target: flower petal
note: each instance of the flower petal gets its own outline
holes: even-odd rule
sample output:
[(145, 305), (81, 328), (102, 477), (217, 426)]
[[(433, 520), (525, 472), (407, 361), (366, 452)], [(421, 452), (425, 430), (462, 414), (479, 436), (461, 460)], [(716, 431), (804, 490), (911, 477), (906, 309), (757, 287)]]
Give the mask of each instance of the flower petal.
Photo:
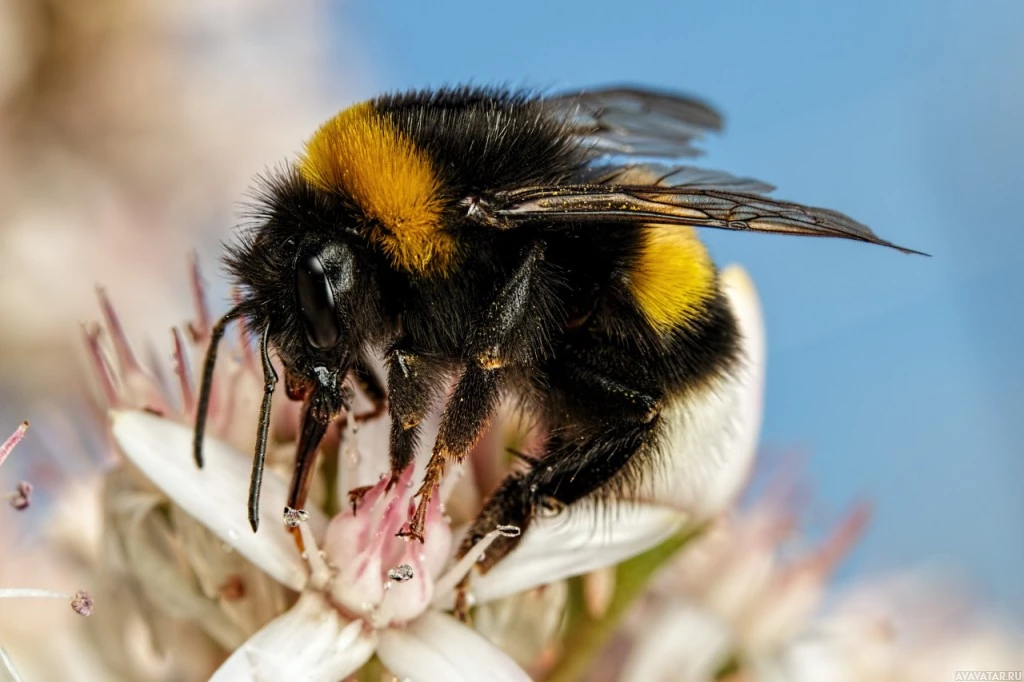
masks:
[(765, 353), (765, 338), (762, 314), (755, 287), (746, 272), (737, 266), (730, 266), (723, 271), (719, 281), (739, 325), (741, 364), (727, 376), (708, 384), (706, 389), (667, 409), (662, 416), (667, 425), (665, 437), (666, 455), (657, 474), (653, 479), (654, 492), (642, 499), (676, 507), (693, 515), (697, 521), (710, 518), (728, 507), (745, 485), (754, 460), (760, 428), (763, 404)]
[(410, 679), (419, 682), (450, 682), (487, 680), (495, 682), (514, 681), (529, 682), (530, 677), (503, 652), (474, 631), (447, 615), (436, 611), (429, 611), (406, 628), (385, 630), (381, 635), (377, 653), (383, 663), (398, 679)]
[(372, 655), (376, 646), (376, 634), (363, 627), (362, 621), (348, 622), (334, 609), (327, 604), (320, 592), (306, 592), (294, 607), (261, 629), (236, 651), (211, 677), (210, 682), (275, 682), (281, 680), (301, 680), (305, 682), (337, 682), (360, 668)]
[(508, 557), (482, 576), (474, 576), (470, 591), (477, 602), (488, 601), (531, 588), (619, 563), (660, 543), (682, 527), (687, 518), (685, 514), (667, 507), (637, 503), (609, 503), (606, 509), (569, 509), (554, 517), (536, 519), (526, 532), (521, 543)]
[(662, 614), (649, 614), (643, 636), (637, 638), (636, 645), (627, 658), (621, 676), (622, 680), (642, 680), (654, 682), (681, 680), (709, 681), (716, 679), (716, 673), (727, 660), (733, 646), (729, 629), (711, 614), (691, 606), (680, 604), (669, 604)]
[[(195, 468), (192, 457), (192, 428), (149, 413), (137, 411), (113, 411), (111, 415), (113, 434), (122, 452), (156, 486), (176, 504), (276, 580), (295, 590), (301, 590), (307, 581), (307, 569), (280, 517), (287, 495), (286, 484), (271, 471), (264, 471), (259, 533), (253, 533), (247, 520), (246, 511), (250, 466), (247, 458), (217, 439), (207, 438), (204, 447), (206, 463), (203, 469)], [(316, 533), (321, 533), (326, 523), (323, 514), (316, 508), (310, 508), (309, 522)]]

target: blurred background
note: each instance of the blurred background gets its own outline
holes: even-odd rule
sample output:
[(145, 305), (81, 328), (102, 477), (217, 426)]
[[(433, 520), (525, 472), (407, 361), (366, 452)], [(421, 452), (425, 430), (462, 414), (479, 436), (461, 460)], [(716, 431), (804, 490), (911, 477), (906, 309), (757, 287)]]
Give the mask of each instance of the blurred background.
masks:
[[(106, 285), (134, 336), (147, 335), (161, 358), (170, 351), (166, 329), (188, 310), (186, 258), (194, 248), (220, 301), (226, 292), (215, 264), (218, 243), (228, 238), (251, 176), (295, 153), (319, 122), (345, 105), (387, 90), (469, 81), (562, 89), (628, 82), (692, 92), (717, 105), (727, 116), (726, 134), (709, 142), (704, 164), (775, 183), (780, 197), (842, 210), (898, 243), (935, 255), (925, 259), (853, 243), (705, 233), (719, 263), (740, 262), (750, 271), (763, 296), (769, 339), (768, 386), (763, 444), (770, 453), (797, 453), (814, 502), (807, 523), (828, 525), (855, 499), (874, 503), (876, 518), (844, 576), (933, 563), (959, 574), (990, 607), (1024, 617), (1024, 452), (1024, 358), (1017, 346), (1024, 330), (1024, 226), (1017, 202), (1024, 142), (1020, 111), (1024, 110), (1024, 4), (1011, 0), (874, 0), (857, 3), (649, 2), (412, 3), (389, 0), (327, 4), (265, 0), (160, 3), (146, 0), (0, 0), (0, 408), (10, 427), (29, 417), (40, 456), (65, 454), (61, 423), (84, 380), (79, 324), (98, 316), (93, 286)], [(16, 474), (4, 469), (3, 489)]]

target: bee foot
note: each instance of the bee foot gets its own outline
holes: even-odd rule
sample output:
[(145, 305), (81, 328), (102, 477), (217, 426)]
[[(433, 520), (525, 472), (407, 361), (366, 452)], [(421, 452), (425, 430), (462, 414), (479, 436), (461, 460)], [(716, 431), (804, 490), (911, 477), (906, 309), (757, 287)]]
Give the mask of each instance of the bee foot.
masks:
[(348, 493), (349, 500), (353, 514), (357, 512), (359, 506), (365, 496), (374, 486), (370, 485), (362, 486), (351, 489)]
[(411, 521), (402, 526), (402, 527), (396, 534), (396, 536), (418, 541), (422, 544), (425, 540), (422, 524), (417, 528), (414, 521)]

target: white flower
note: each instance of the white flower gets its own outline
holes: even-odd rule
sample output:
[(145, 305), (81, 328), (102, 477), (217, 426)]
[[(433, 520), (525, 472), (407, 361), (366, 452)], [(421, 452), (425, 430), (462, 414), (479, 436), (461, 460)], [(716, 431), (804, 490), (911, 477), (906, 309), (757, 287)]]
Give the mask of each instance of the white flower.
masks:
[[(438, 503), (430, 510), (425, 545), (394, 537), (409, 512), (411, 472), (389, 492), (383, 480), (368, 493), (356, 511), (347, 510), (329, 522), (313, 507), (300, 525), (307, 550), (304, 558), (297, 553), (291, 535), (270, 510), (284, 509), (286, 483), (269, 470), (264, 478), (263, 505), (266, 515), (256, 535), (249, 531), (244, 504), (248, 482), (248, 458), (218, 440), (207, 439), (207, 467), (197, 470), (190, 457), (191, 428), (145, 412), (113, 412), (113, 433), (123, 453), (172, 501), (280, 583), (303, 594), (296, 604), (244, 643), (212, 678), (217, 681), (284, 679), (335, 682), (360, 668), (375, 653), (395, 676), (417, 680), (524, 680), (529, 678), (511, 659), (474, 631), (442, 611), (451, 605), (456, 584), (473, 566), (483, 543), (458, 563), (451, 562), (452, 533)], [(660, 543), (682, 527), (688, 516), (665, 506), (634, 504), (603, 515), (587, 510), (536, 520), (513, 553), (489, 573), (473, 578), (470, 596), (479, 603), (614, 564)], [(490, 542), (501, 532), (496, 530), (481, 542)]]
[[(437, 503), (429, 512), (426, 544), (409, 543), (394, 536), (409, 513), (414, 469), (389, 491), (382, 480), (368, 492), (357, 509), (328, 520), (320, 510), (325, 498), (316, 494), (300, 527), (307, 552), (301, 557), (279, 514), (286, 500), (284, 474), (299, 415), (292, 402), (278, 399), (271, 430), (272, 449), (264, 479), (260, 532), (252, 534), (244, 512), (251, 453), (261, 378), (251, 350), (243, 341), (217, 365), (209, 422), (206, 467), (199, 471), (192, 464), (190, 419), (196, 404), (187, 360), (189, 347), (200, 352), (209, 338), (210, 323), (197, 273), (192, 269), (197, 315), (187, 334), (175, 331), (174, 372), (181, 395), (177, 401), (138, 363), (111, 305), (101, 296), (112, 353), (103, 350), (99, 327), (87, 328), (86, 339), (113, 422), (118, 449), (135, 467), (120, 467), (109, 473), (111, 520), (126, 549), (145, 554), (148, 567), (129, 561), (130, 572), (168, 615), (193, 621), (231, 655), (214, 677), (217, 681), (275, 679), (337, 680), (360, 668), (374, 653), (395, 675), (416, 679), (457, 679), (451, 665), (467, 678), (525, 679), (525, 673), (483, 636), (444, 613), (454, 604), (455, 586), (474, 567), (477, 556), (500, 534), (497, 528), (460, 562), (453, 561), (453, 530), (441, 502), (463, 523), (474, 517), (482, 498), (506, 470), (501, 438), (470, 456), (467, 476), (446, 478)], [(687, 418), (712, 417), (723, 430), (699, 429), (685, 452), (666, 452), (665, 469), (646, 497), (596, 513), (587, 506), (536, 520), (510, 557), (469, 582), (472, 603), (492, 603), (525, 590), (614, 565), (721, 511), (735, 497), (749, 471), (759, 427), (764, 357), (763, 330), (755, 291), (743, 271), (732, 267), (723, 273), (723, 287), (739, 318), (744, 364), (737, 375), (714, 386), (706, 411)], [(366, 423), (359, 434), (333, 431), (320, 448), (338, 458), (338, 481), (326, 495), (335, 497), (386, 472), (386, 420)], [(147, 499), (146, 517), (161, 538), (154, 547), (132, 513), (140, 499)], [(512, 633), (488, 616), (485, 629), (492, 641), (507, 643)], [(514, 648), (522, 665), (536, 664), (527, 651), (539, 652), (536, 644)], [(178, 556), (185, 570), (167, 571), (160, 564)], [(551, 635), (550, 618), (526, 618), (535, 623)], [(170, 525), (160, 512), (162, 498), (170, 502)], [(234, 585), (245, 595), (237, 600), (224, 599)], [(165, 546), (180, 534), (179, 551), (168, 553)], [(302, 594), (291, 609), (281, 596)]]
[(741, 670), (770, 670), (791, 643), (808, 631), (825, 595), (828, 578), (860, 536), (869, 518), (866, 506), (853, 509), (820, 547), (794, 558), (786, 558), (784, 541), (791, 539), (796, 522), (794, 512), (778, 500), (768, 498), (751, 509), (722, 520), (684, 550), (656, 589), (657, 599), (647, 617), (636, 646), (625, 664), (623, 679), (676, 680), (682, 666), (689, 671), (684, 679), (713, 681), (722, 669), (736, 664)]
[(864, 583), (849, 591), (801, 637), (792, 643), (774, 670), (760, 676), (764, 681), (783, 680), (790, 682), (865, 682), (954, 680), (958, 671), (1019, 671), (1024, 669), (1024, 632), (988, 614), (979, 611), (956, 581), (927, 568), (920, 568)]

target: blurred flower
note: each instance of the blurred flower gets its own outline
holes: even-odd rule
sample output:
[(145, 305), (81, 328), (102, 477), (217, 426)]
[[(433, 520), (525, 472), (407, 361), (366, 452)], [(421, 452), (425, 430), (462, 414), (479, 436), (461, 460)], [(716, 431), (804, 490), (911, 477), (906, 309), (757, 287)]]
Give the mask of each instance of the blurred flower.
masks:
[[(14, 588), (0, 586), (0, 600), (7, 599), (36, 599), (40, 598), (51, 599), (60, 599), (68, 602), (75, 613), (85, 617), (92, 615), (94, 603), (92, 597), (88, 592), (81, 590), (72, 595), (36, 588)], [(24, 437), (29, 425), (25, 420), (0, 446), (0, 467)], [(0, 639), (0, 670), (4, 671), (16, 682), (22, 679), (11, 656), (4, 650)], [(7, 560), (9, 554), (5, 553), (1, 555)], [(23, 482), (18, 488), (29, 485)]]
[(736, 510), (718, 520), (705, 534), (685, 547), (658, 577), (616, 644), (622, 664), (612, 677), (597, 675), (590, 679), (708, 682), (719, 680), (731, 682), (922, 682), (954, 678), (957, 671), (1018, 671), (1024, 668), (1024, 637), (1020, 630), (983, 615), (954, 585), (923, 570), (859, 585), (829, 608), (829, 577), (866, 528), (868, 513), (865, 506), (854, 507), (823, 542), (811, 549), (797, 531), (798, 519), (792, 496), (772, 489), (747, 511)]
[[(997, 674), (989, 679), (999, 679), (999, 672), (1009, 673), (1024, 670), (1024, 632), (980, 610), (971, 601), (962, 587), (932, 570), (918, 569), (867, 582), (852, 589), (814, 623), (804, 635), (794, 640), (774, 668), (764, 671), (758, 679), (784, 682), (930, 682), (934, 680), (956, 680), (956, 672), (992, 671)], [(959, 679), (987, 679), (965, 676)]]
[(623, 679), (676, 680), (680, 669), (688, 671), (682, 679), (713, 680), (732, 668), (743, 670), (760, 667), (777, 658), (795, 638), (807, 631), (821, 604), (832, 572), (853, 546), (868, 522), (867, 508), (855, 507), (818, 549), (787, 557), (787, 541), (792, 541), (796, 520), (794, 511), (778, 500), (767, 498), (749, 510), (723, 517), (703, 535), (684, 549), (654, 587), (635, 648), (624, 666)]
[(74, 330), (92, 295), (87, 284), (99, 280), (136, 293), (126, 304), (134, 331), (151, 328), (184, 301), (163, 286), (174, 273), (175, 259), (165, 257), (204, 244), (213, 247), (234, 221), (232, 210), (253, 176), (271, 161), (289, 156), (317, 122), (338, 106), (339, 73), (331, 68), (327, 85), (324, 4), (315, 0), (226, 2), (135, 0), (0, 0), (0, 229), (5, 245), (5, 281), (19, 283), (0, 289), (0, 317), (20, 323), (4, 326), (0, 341), (5, 360), (0, 381), (21, 384), (21, 402), (43, 395), (49, 400), (77, 389), (77, 382), (67, 381), (79, 369)]
[(14, 449), (23, 438), (30, 424), (25, 420), (0, 446), (0, 466), (4, 465), (3, 464)]

